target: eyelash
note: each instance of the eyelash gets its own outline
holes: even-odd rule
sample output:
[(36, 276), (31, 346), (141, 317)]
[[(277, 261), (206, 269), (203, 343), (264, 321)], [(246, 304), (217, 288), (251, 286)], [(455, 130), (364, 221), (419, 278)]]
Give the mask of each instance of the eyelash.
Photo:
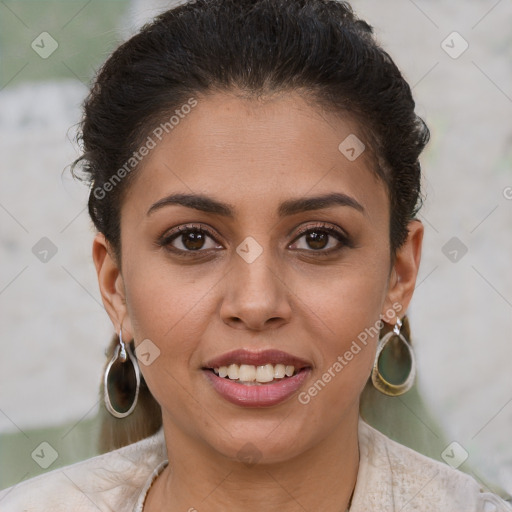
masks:
[[(187, 233), (196, 231), (205, 234), (212, 239), (218, 244), (220, 244), (212, 232), (203, 226), (197, 225), (182, 225), (170, 232), (165, 234), (157, 240), (157, 245), (179, 256), (190, 257), (197, 257), (200, 253), (209, 251), (209, 249), (199, 249), (195, 251), (188, 250), (186, 251), (172, 247), (171, 243), (182, 235)], [(300, 228), (296, 236), (292, 242), (292, 245), (306, 234), (317, 231), (324, 232), (337, 239), (342, 244), (340, 246), (326, 250), (298, 249), (299, 250), (313, 253), (320, 256), (329, 256), (333, 253), (339, 251), (345, 247), (353, 247), (350, 238), (343, 232), (339, 229), (324, 223), (320, 223), (316, 225)]]
[(299, 229), (292, 243), (296, 242), (306, 234), (317, 231), (326, 233), (338, 240), (341, 244), (340, 246), (324, 250), (323, 249), (317, 250), (310, 249), (304, 251), (313, 253), (322, 256), (330, 256), (331, 254), (339, 251), (346, 247), (354, 247), (348, 235), (339, 229), (325, 223), (320, 223), (316, 225), (304, 227)]
[(177, 239), (182, 235), (189, 232), (197, 232), (204, 233), (218, 244), (219, 242), (210, 230), (198, 225), (186, 225), (180, 226), (169, 233), (164, 235), (158, 240), (157, 245), (179, 256), (190, 257), (196, 257), (202, 253), (203, 253), (209, 250), (200, 249), (196, 251), (186, 251), (172, 247), (170, 244), (176, 239)]

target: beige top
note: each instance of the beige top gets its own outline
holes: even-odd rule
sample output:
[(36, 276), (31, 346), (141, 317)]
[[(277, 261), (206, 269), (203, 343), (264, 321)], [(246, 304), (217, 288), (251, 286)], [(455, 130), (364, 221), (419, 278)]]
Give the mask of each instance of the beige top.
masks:
[[(359, 418), (359, 433), (360, 464), (350, 512), (512, 512), (512, 507), (496, 495), (485, 491), (472, 477), (445, 464), (429, 458), (393, 441)], [(119, 449), (50, 472), (28, 480), (0, 492), (0, 512), (92, 512), (105, 511), (128, 512), (142, 512), (144, 500), (149, 488), (156, 477), (168, 463), (163, 428), (150, 437)]]

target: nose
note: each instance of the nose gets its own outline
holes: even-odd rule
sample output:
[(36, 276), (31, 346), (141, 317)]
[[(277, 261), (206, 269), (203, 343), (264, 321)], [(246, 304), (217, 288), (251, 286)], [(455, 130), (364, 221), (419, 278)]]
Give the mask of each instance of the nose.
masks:
[(276, 260), (272, 258), (270, 250), (265, 249), (256, 260), (249, 263), (237, 254), (234, 255), (231, 270), (226, 277), (224, 298), (220, 311), (222, 319), (226, 324), (234, 328), (259, 331), (271, 328), (275, 329), (289, 322), (291, 318), (292, 309), (290, 304), (291, 288), (281, 268)]

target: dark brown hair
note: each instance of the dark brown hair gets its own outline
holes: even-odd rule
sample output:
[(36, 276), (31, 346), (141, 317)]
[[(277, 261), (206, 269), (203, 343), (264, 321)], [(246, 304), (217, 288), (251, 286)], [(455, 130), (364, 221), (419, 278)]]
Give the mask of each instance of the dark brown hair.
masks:
[[(369, 25), (356, 17), (348, 3), (331, 0), (195, 0), (166, 11), (147, 24), (134, 36), (118, 47), (99, 70), (86, 100), (78, 139), (84, 153), (73, 165), (73, 173), (90, 184), (89, 213), (96, 227), (110, 243), (121, 267), (120, 212), (123, 199), (138, 166), (126, 165), (156, 127), (167, 120), (193, 98), (205, 98), (211, 93), (236, 91), (248, 97), (292, 91), (301, 93), (319, 107), (338, 113), (348, 113), (357, 121), (374, 164), (374, 172), (386, 185), (390, 201), (390, 245), (393, 256), (406, 239), (408, 222), (414, 218), (421, 205), (419, 156), (429, 138), (428, 128), (416, 114), (410, 87), (391, 58), (378, 44)], [(135, 437), (147, 436), (157, 425), (148, 420), (149, 430), (139, 432)], [(110, 445), (123, 438), (116, 432)], [(149, 389), (142, 402), (152, 399)], [(81, 173), (74, 173), (80, 163)], [(123, 419), (115, 424), (126, 424)]]

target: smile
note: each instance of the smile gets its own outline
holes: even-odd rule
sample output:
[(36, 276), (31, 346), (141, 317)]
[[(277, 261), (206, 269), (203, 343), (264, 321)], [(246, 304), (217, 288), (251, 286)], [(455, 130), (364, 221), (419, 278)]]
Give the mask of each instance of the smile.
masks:
[(234, 364), (213, 369), (214, 373), (220, 377), (229, 379), (241, 383), (249, 385), (259, 385), (273, 382), (275, 380), (292, 377), (296, 373), (294, 365), (274, 364), (266, 363), (268, 364), (256, 366), (244, 364), (240, 365)]
[(212, 360), (202, 368), (206, 377), (213, 388), (222, 398), (236, 405), (248, 407), (267, 407), (279, 404), (285, 401), (298, 391), (311, 371), (311, 365), (306, 361), (286, 353), (274, 350), (268, 350), (260, 352), (253, 352), (245, 350), (238, 350)]

